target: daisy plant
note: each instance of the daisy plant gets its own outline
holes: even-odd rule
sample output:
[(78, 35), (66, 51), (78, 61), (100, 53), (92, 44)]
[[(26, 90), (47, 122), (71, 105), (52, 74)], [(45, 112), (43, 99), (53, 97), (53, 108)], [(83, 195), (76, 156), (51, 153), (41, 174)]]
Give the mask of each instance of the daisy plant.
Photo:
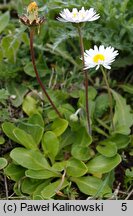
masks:
[(109, 97), (110, 105), (110, 116), (112, 125), (112, 129), (114, 130), (113, 119), (113, 114), (112, 101), (112, 97), (110, 89), (109, 84), (106, 73), (106, 69), (105, 71), (104, 68), (107, 69), (111, 69), (111, 65), (114, 60), (115, 62), (115, 57), (118, 55), (118, 51), (116, 50), (114, 50), (114, 48), (110, 46), (105, 48), (103, 45), (99, 46), (99, 49), (95, 44), (94, 49), (92, 49), (86, 50), (84, 53), (85, 69), (88, 69), (96, 67), (96, 69), (97, 71), (100, 67), (101, 69), (105, 83), (107, 87)]
[(37, 80), (45, 95), (53, 108), (59, 117), (61, 117), (61, 115), (59, 111), (55, 105), (47, 92), (45, 87), (40, 78), (39, 75), (36, 65), (35, 60), (34, 50), (33, 43), (35, 29), (36, 27), (40, 27), (41, 24), (44, 23), (45, 19), (45, 17), (39, 17), (38, 14), (38, 6), (36, 2), (34, 1), (29, 4), (27, 8), (27, 14), (25, 14), (19, 17), (20, 21), (25, 25), (29, 27), (30, 31), (30, 49), (32, 62), (33, 66), (36, 76)]
[(94, 8), (90, 8), (89, 10), (85, 10), (83, 6), (78, 12), (77, 8), (73, 8), (71, 12), (69, 9), (65, 9), (58, 14), (61, 16), (56, 19), (62, 22), (69, 22), (73, 24), (74, 24), (75, 28), (76, 26), (78, 31), (80, 42), (80, 46), (82, 59), (83, 65), (83, 69), (85, 80), (85, 89), (86, 107), (86, 115), (87, 117), (88, 131), (90, 135), (91, 133), (90, 114), (89, 111), (88, 92), (88, 76), (87, 72), (85, 68), (84, 50), (83, 38), (82, 33), (82, 28), (84, 23), (94, 21), (100, 18), (99, 14), (96, 14), (96, 10), (95, 12)]

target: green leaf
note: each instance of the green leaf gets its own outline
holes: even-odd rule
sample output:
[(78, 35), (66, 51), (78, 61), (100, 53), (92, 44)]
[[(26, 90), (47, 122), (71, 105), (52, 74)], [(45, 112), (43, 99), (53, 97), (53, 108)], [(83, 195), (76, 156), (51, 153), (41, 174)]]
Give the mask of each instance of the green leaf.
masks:
[(42, 138), (44, 130), (44, 121), (41, 115), (39, 114), (35, 114), (31, 116), (30, 117), (28, 121), (28, 122), (30, 125), (31, 126), (27, 128), (29, 129), (28, 131), (32, 136), (34, 139), (37, 145), (39, 144)]
[[(98, 178), (91, 176), (85, 176), (87, 177), (83, 177), (75, 178), (73, 176), (72, 181), (74, 181), (77, 185), (78, 187), (81, 192), (87, 195), (95, 196), (95, 195), (99, 189), (102, 183), (102, 180)], [(100, 191), (99, 196), (101, 197), (105, 197), (103, 196), (107, 197), (111, 194), (111, 190), (109, 186), (107, 185), (105, 185), (102, 191)]]
[(95, 107), (95, 109), (94, 114), (96, 118), (100, 118), (107, 110), (109, 106), (109, 99), (108, 94), (103, 94), (99, 95), (96, 99), (95, 104), (96, 102)]
[(125, 171), (126, 176), (132, 178), (133, 180), (133, 167), (129, 168), (131, 169), (126, 169), (126, 173)]
[[(85, 107), (85, 99), (86, 101), (85, 96), (85, 91), (84, 90), (80, 90), (79, 93), (79, 99), (78, 103), (79, 107)], [(95, 88), (91, 86), (89, 87), (88, 88), (88, 100), (94, 100), (97, 94), (97, 92)]]
[(33, 114), (33, 115), (29, 117), (28, 122), (29, 123), (21, 122), (19, 125), (19, 127), (32, 136), (32, 137), (37, 145), (39, 144), (42, 138), (44, 130), (44, 121), (41, 115), (39, 114)]
[(59, 149), (59, 141), (57, 137), (54, 132), (50, 131), (47, 131), (44, 135), (42, 141), (42, 147), (45, 155), (49, 157), (53, 162), (55, 158), (55, 157), (58, 153)]
[(133, 95), (133, 85), (127, 84), (123, 84), (125, 85), (120, 85), (120, 86), (124, 91), (129, 93), (129, 94)]
[(42, 180), (36, 180), (28, 178), (26, 178), (22, 181), (21, 185), (21, 189), (24, 194), (27, 194), (32, 195), (36, 189), (42, 182)]
[(37, 179), (48, 179), (54, 177), (61, 177), (61, 174), (48, 170), (37, 170), (39, 171), (33, 170), (27, 170), (25, 173), (26, 176), (30, 178)]
[(30, 116), (28, 120), (28, 123), (35, 125), (39, 125), (40, 127), (44, 128), (44, 122), (43, 118), (41, 114), (35, 114), (31, 116)]
[(49, 169), (50, 167), (46, 159), (45, 158), (39, 151), (35, 150), (31, 150), (23, 148), (16, 148), (12, 150), (10, 154), (11, 158), (20, 165), (24, 167), (29, 169), (36, 170)]
[(52, 169), (57, 171), (62, 172), (64, 170), (65, 170), (67, 162), (68, 161), (63, 161), (59, 162), (55, 162), (52, 167)]
[(5, 139), (1, 136), (0, 137), (0, 145), (4, 144), (5, 143)]
[(114, 169), (121, 161), (121, 158), (119, 154), (115, 155), (117, 156), (111, 157), (106, 157), (102, 155), (99, 155), (95, 157), (86, 164), (88, 168), (88, 173), (93, 173), (91, 174), (95, 173), (93, 174), (98, 173), (107, 173)]
[(87, 171), (87, 167), (84, 162), (81, 161), (73, 158), (69, 159), (67, 162), (67, 166), (66, 164), (67, 170), (66, 168), (67, 175), (77, 177), (83, 176)]
[(118, 149), (122, 149), (127, 147), (130, 142), (131, 139), (130, 138), (128, 135), (119, 134), (116, 134), (112, 135), (112, 136), (108, 138), (108, 141), (114, 142), (116, 144), (117, 148)]
[[(32, 62), (28, 62), (25, 66), (24, 68), (24, 72), (28, 75), (32, 77), (36, 77), (36, 75), (34, 71)], [(44, 64), (44, 62), (42, 62), (38, 61), (40, 62), (36, 61), (38, 62), (35, 64), (37, 64), (37, 68), (39, 72), (39, 76), (42, 77), (44, 77), (45, 76), (47, 72), (46, 69), (44, 70), (45, 67), (46, 68)]]
[(87, 133), (86, 128), (82, 127), (80, 127), (78, 131), (76, 131), (74, 135), (75, 139), (74, 143), (76, 144), (84, 147), (88, 147), (92, 142), (92, 137)]
[[(60, 105), (62, 106), (63, 105), (65, 109), (66, 106), (66, 108), (71, 110), (72, 108), (73, 107), (69, 104), (65, 104), (65, 102), (69, 97), (69, 95), (67, 91), (62, 89), (62, 91), (58, 90), (59, 89), (54, 89), (54, 90), (49, 88), (48, 91), (48, 93), (51, 98), (57, 107)], [(47, 102), (48, 100), (45, 96), (46, 100)]]
[(1, 104), (6, 105), (6, 100), (7, 100), (9, 96), (9, 92), (8, 91), (4, 89), (0, 89), (0, 103), (3, 103)]
[(104, 140), (103, 142), (102, 140), (96, 148), (98, 152), (107, 157), (112, 157), (116, 155), (117, 153), (117, 147), (115, 143), (111, 141), (107, 140)]
[(115, 109), (114, 119), (113, 120), (115, 129), (114, 133), (119, 133), (127, 135), (130, 133), (130, 128), (133, 124), (133, 114), (131, 114), (131, 110), (130, 106), (126, 104), (126, 102), (125, 98), (124, 98), (120, 95), (114, 91), (112, 89), (112, 93), (116, 102)]
[(6, 13), (5, 11), (5, 13), (0, 15), (0, 33), (6, 28), (9, 23), (10, 15), (8, 10)]
[(42, 108), (38, 105), (38, 101), (34, 99), (34, 98), (29, 95), (27, 95), (24, 99), (23, 101), (22, 108), (25, 113), (29, 116), (33, 115), (34, 114), (38, 114), (42, 113)]
[(68, 103), (60, 105), (59, 110), (61, 113), (61, 114), (65, 116), (65, 119), (69, 120), (70, 119), (70, 115), (74, 113), (75, 111), (75, 109), (69, 104)]
[(70, 128), (67, 128), (67, 129), (62, 135), (60, 138), (61, 138), (60, 143), (60, 149), (64, 148), (64, 147), (69, 145), (73, 143), (75, 140), (75, 135), (74, 137), (75, 133), (70, 130)]
[(16, 62), (16, 54), (18, 50), (20, 43), (21, 40), (17, 37), (14, 37), (14, 38), (10, 35), (6, 35), (8, 36), (3, 37), (1, 43), (2, 50), (3, 52), (3, 56), (6, 58), (12, 63)]
[(19, 141), (16, 137), (13, 132), (15, 128), (16, 129), (18, 127), (14, 127), (16, 126), (12, 123), (8, 122), (4, 122), (2, 125), (2, 128), (5, 134), (12, 140), (17, 143), (21, 144), (21, 142), (19, 142)]
[(19, 181), (21, 177), (22, 178), (24, 175), (25, 177), (25, 171), (26, 169), (20, 166), (16, 165), (12, 163), (10, 164), (4, 169), (4, 173), (8, 176), (13, 180), (15, 181)]
[(36, 77), (36, 75), (34, 71), (32, 62), (28, 62), (25, 66), (24, 68), (24, 72), (28, 75), (32, 77)]
[(73, 157), (79, 160), (89, 160), (92, 156), (92, 150), (89, 148), (85, 146), (86, 147), (78, 145), (76, 144), (77, 145), (72, 145), (72, 148), (71, 153)]
[(32, 149), (37, 149), (37, 145), (31, 135), (27, 133), (23, 130), (18, 128), (15, 128), (13, 131), (14, 134), (17, 139), (18, 141), (19, 139), (19, 141), (25, 148)]
[(38, 185), (33, 193), (33, 200), (44, 200), (44, 199), (41, 193), (44, 188), (48, 185), (49, 185), (50, 181), (49, 179), (44, 181), (43, 179), (43, 183)]
[(6, 159), (2, 157), (0, 157), (0, 170), (7, 166), (7, 162), (8, 163)]
[(59, 118), (55, 120), (52, 125), (52, 130), (56, 135), (57, 137), (64, 133), (65, 129), (66, 130), (68, 126), (68, 121), (64, 119)]
[(27, 87), (21, 84), (22, 85), (17, 84), (13, 82), (11, 82), (8, 86), (8, 90), (12, 96), (13, 95), (15, 97), (13, 100), (11, 96), (11, 100), (12, 104), (14, 107), (19, 107), (21, 105), (23, 101), (23, 99), (25, 95), (28, 91)]
[[(65, 180), (64, 180), (63, 184), (61, 185), (61, 181), (62, 180), (58, 180), (55, 182), (51, 183), (43, 189), (41, 193), (44, 199), (49, 199), (55, 195), (58, 190), (61, 190), (65, 188), (69, 183)], [(60, 188), (60, 184), (61, 186)]]

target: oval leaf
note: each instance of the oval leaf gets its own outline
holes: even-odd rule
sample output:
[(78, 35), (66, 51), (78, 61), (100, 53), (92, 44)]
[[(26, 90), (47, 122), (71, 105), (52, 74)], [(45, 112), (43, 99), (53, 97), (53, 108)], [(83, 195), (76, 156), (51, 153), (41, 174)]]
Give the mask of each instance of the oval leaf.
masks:
[(10, 15), (8, 10), (7, 12), (1, 15), (0, 18), (0, 33), (5, 29), (9, 22)]
[(31, 135), (35, 142), (38, 146), (42, 138), (44, 130), (44, 122), (42, 116), (39, 114), (32, 114), (34, 115), (30, 116), (27, 123), (23, 122), (22, 121), (19, 125), (19, 128), (23, 129), (26, 132)]
[(2, 128), (5, 134), (12, 140), (17, 143), (21, 144), (21, 142), (19, 142), (19, 141), (16, 137), (13, 132), (15, 128), (16, 130), (17, 127), (12, 123), (8, 122), (4, 122), (2, 125)]
[(114, 119), (113, 118), (115, 129), (115, 133), (119, 133), (127, 135), (130, 133), (130, 128), (133, 124), (133, 114), (131, 112), (131, 108), (130, 106), (126, 104), (126, 99), (121, 96), (121, 95), (117, 93), (113, 90), (112, 89), (112, 93), (114, 98), (116, 102), (115, 110)]
[(88, 171), (88, 173), (93, 173), (91, 174), (95, 173), (93, 174), (98, 173), (105, 173), (109, 172), (113, 169), (121, 162), (121, 158), (119, 154), (116, 155), (116, 156), (109, 158), (106, 157), (102, 155), (97, 156), (91, 160), (87, 163)]
[(115, 143), (107, 140), (103, 140), (105, 141), (100, 142), (98, 146), (96, 148), (98, 152), (107, 157), (112, 157), (116, 155), (117, 153), (117, 147)]
[(42, 108), (38, 105), (38, 101), (34, 99), (34, 98), (29, 95), (28, 95), (24, 98), (22, 108), (25, 113), (29, 116), (30, 116), (37, 113), (40, 114), (42, 112)]
[(60, 190), (66, 187), (69, 183), (65, 180), (64, 181), (62, 185), (61, 184), (61, 180), (57, 180), (57, 181), (50, 184), (43, 189), (41, 193), (44, 199), (48, 199), (52, 197), (56, 194), (56, 191), (57, 193), (59, 189)]
[(80, 129), (79, 130), (75, 132), (74, 137), (75, 135), (75, 139), (74, 143), (78, 145), (81, 145), (85, 147), (86, 145), (86, 147), (90, 145), (92, 143), (92, 139), (90, 135), (89, 135), (84, 127), (80, 127)]
[(66, 130), (68, 126), (68, 121), (64, 119), (59, 118), (55, 120), (52, 125), (52, 131), (57, 135), (55, 136), (59, 136), (64, 133), (65, 129)]
[(115, 143), (117, 147), (117, 149), (121, 149), (127, 147), (127, 146), (130, 142), (130, 137), (128, 135), (118, 134), (114, 134), (114, 135), (108, 138), (108, 140)]
[(86, 167), (85, 163), (82, 162), (82, 161), (72, 158), (71, 159), (67, 161), (67, 167), (66, 171), (69, 176), (79, 177), (84, 175), (87, 171), (87, 167)]
[(67, 161), (62, 161), (60, 162), (55, 162), (53, 166), (52, 167), (53, 170), (61, 172), (64, 170), (65, 170)]
[(45, 158), (39, 151), (35, 150), (31, 150), (23, 148), (16, 148), (12, 150), (10, 154), (11, 158), (19, 164), (24, 167), (29, 169), (36, 170), (49, 169), (50, 167), (46, 159)]
[[(48, 179), (44, 181), (43, 179), (43, 183), (42, 183), (38, 185), (33, 193), (33, 200), (43, 200), (44, 199), (41, 193), (44, 188), (48, 185), (49, 185), (50, 181), (49, 179)], [(28, 187), (27, 188), (28, 190)]]
[(4, 144), (5, 143), (5, 139), (1, 136), (0, 137), (0, 145)]
[(33, 193), (36, 189), (42, 182), (42, 180), (36, 180), (28, 178), (26, 178), (22, 181), (21, 185), (21, 189), (23, 193), (32, 195)]
[(90, 148), (82, 146), (77, 145), (73, 145), (72, 148), (71, 153), (73, 157), (79, 160), (89, 160), (91, 158), (92, 154), (92, 150)]
[(18, 141), (19, 139), (19, 143), (20, 143), (25, 147), (29, 149), (37, 149), (37, 145), (31, 135), (27, 133), (23, 130), (21, 129), (17, 128), (13, 130), (13, 133), (17, 139)]
[[(73, 178), (72, 177), (72, 181), (74, 181), (77, 185), (81, 192), (87, 195), (95, 196), (95, 195), (99, 189), (102, 184), (102, 180), (98, 178), (91, 176), (85, 176), (87, 177)], [(104, 196), (109, 196), (107, 195), (111, 194), (111, 190), (108, 185), (106, 185), (99, 194), (99, 196), (103, 197)]]
[(49, 131), (45, 133), (42, 140), (42, 147), (45, 154), (46, 155), (48, 155), (53, 161), (55, 158), (55, 157), (57, 154), (59, 150), (59, 141), (56, 135), (54, 135), (56, 134), (50, 131)]
[(27, 170), (25, 173), (26, 176), (30, 178), (37, 179), (48, 179), (52, 177), (61, 177), (61, 174), (53, 172), (49, 170), (37, 170), (39, 171), (31, 170)]
[(13, 100), (12, 98), (10, 99), (12, 103), (12, 104), (14, 107), (18, 107), (22, 104), (23, 100), (23, 99), (25, 95), (28, 91), (28, 88), (22, 84), (21, 85), (19, 84), (14, 83), (16, 82), (11, 82), (8, 86), (8, 91), (9, 91), (11, 95), (15, 95), (15, 97)]
[(1, 157), (0, 160), (0, 170), (7, 166), (7, 162), (8, 163), (6, 159)]
[(21, 177), (22, 178), (24, 175), (25, 177), (25, 171), (26, 169), (20, 166), (16, 165), (12, 163), (10, 164), (4, 169), (4, 173), (8, 176), (13, 180), (15, 181), (19, 181)]
[(43, 128), (44, 128), (44, 122), (43, 118), (41, 114), (33, 114), (33, 115), (29, 117), (28, 122), (29, 123), (34, 125), (38, 125)]

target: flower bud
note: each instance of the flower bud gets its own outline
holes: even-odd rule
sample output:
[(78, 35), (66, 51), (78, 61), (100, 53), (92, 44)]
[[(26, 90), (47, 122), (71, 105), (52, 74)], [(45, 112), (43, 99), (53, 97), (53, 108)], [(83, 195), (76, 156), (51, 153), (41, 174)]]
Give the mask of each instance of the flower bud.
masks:
[(33, 2), (29, 4), (27, 8), (28, 17), (30, 21), (31, 24), (33, 21), (38, 19), (38, 7), (36, 3), (37, 2)]
[(77, 122), (78, 120), (78, 116), (76, 114), (72, 114), (70, 117), (70, 120), (74, 122)]

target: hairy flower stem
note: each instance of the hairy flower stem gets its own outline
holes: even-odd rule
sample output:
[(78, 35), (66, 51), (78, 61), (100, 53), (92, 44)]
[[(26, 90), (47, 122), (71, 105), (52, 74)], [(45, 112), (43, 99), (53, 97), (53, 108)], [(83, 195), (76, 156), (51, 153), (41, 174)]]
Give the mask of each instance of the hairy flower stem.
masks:
[(106, 74), (106, 73), (101, 65), (101, 69), (105, 83), (106, 84), (109, 97), (110, 109), (110, 116), (112, 128), (113, 132), (114, 130), (113, 117), (113, 108), (112, 97), (111, 93), (110, 88)]
[(34, 30), (32, 27), (30, 30), (30, 49), (32, 62), (33, 66), (36, 76), (37, 80), (43, 91), (48, 100), (53, 108), (60, 118), (62, 117), (60, 113), (51, 99), (46, 90), (45, 87), (42, 82), (39, 76), (39, 73), (38, 73), (35, 61), (35, 58), (33, 45), (34, 31)]
[(84, 70), (85, 65), (84, 52), (84, 47), (82, 34), (81, 29), (81, 28), (78, 24), (78, 31), (80, 42), (80, 46), (82, 59), (83, 65), (83, 71), (85, 79), (85, 92), (86, 108), (86, 114), (88, 127), (88, 131), (91, 136), (92, 131), (91, 130), (90, 117), (89, 108), (88, 93), (88, 75), (86, 70)]

